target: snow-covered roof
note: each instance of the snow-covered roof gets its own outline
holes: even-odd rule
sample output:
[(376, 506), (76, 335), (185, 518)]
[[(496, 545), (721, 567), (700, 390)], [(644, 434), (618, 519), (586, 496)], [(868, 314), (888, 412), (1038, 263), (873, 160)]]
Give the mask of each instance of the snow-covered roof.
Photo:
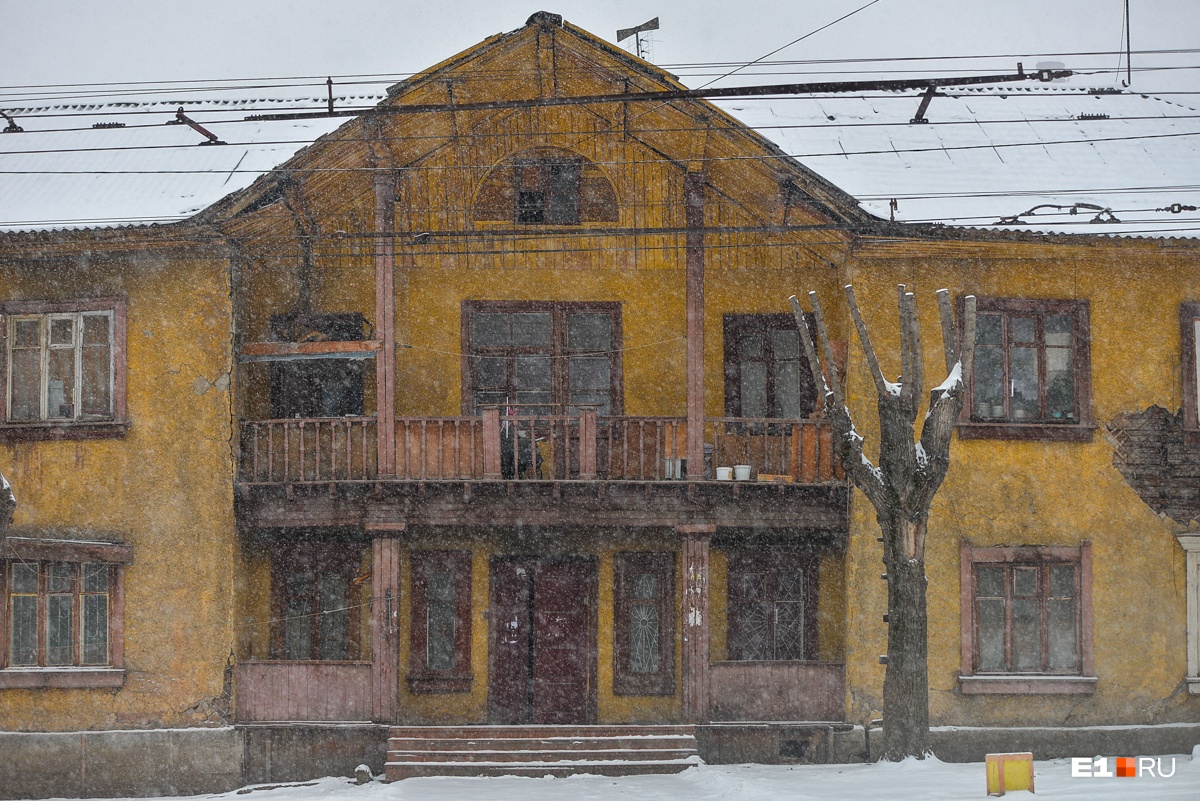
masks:
[[(244, 188), (306, 146), (345, 123), (346, 118), (275, 121), (245, 121), (246, 116), (277, 111), (322, 110), (324, 97), (221, 100), (189, 97), (185, 100), (143, 101), (133, 98), (80, 105), (50, 105), (3, 109), (23, 132), (0, 133), (0, 232), (103, 228), (176, 222), (187, 219), (231, 193)], [(227, 144), (208, 144), (206, 136), (175, 119), (181, 107), (186, 115)], [(339, 106), (373, 106), (382, 97), (339, 98)]]
[(775, 143), (789, 155), (860, 201), (863, 208), (884, 220), (892, 217), (891, 200), (896, 199), (895, 221), (1038, 232), (1153, 237), (1200, 237), (1200, 212), (1185, 206), (1200, 207), (1200, 112), (1170, 100), (1133, 93), (1075, 87), (1054, 82), (939, 90), (924, 113), (928, 123), (911, 123), (921, 103), (922, 91), (720, 101), (719, 106)]
[[(718, 101), (719, 106), (778, 145), (781, 150), (860, 201), (863, 208), (878, 217), (897, 221), (1025, 231), (1151, 237), (1200, 237), (1200, 201), (1200, 111), (1162, 98), (1055, 83), (940, 89), (924, 113), (928, 123), (911, 123), (921, 102), (921, 91)], [(0, 232), (103, 228), (182, 221), (242, 188), (347, 121), (347, 117), (247, 122), (251, 114), (323, 109), (326, 101), (309, 87), (292, 91), (270, 87), (271, 99), (222, 99), (219, 93), (189, 94), (184, 101), (115, 96), (100, 103), (4, 107), (23, 133), (0, 133)], [(373, 89), (334, 101), (338, 108), (370, 108), (385, 96)], [(181, 106), (187, 116), (228, 144), (209, 144), (201, 133), (174, 120)]]

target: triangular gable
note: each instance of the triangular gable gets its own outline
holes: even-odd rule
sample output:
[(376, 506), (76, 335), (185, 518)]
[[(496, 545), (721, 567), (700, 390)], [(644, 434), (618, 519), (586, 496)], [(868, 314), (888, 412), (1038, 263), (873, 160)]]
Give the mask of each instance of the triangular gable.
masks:
[[(746, 213), (736, 224), (869, 224), (872, 219), (860, 209), (854, 199), (785, 155), (777, 146), (705, 100), (677, 100), (666, 103), (604, 104), (418, 114), (369, 113), (351, 120), (266, 176), (245, 192), (214, 207), (205, 217), (216, 220), (250, 209), (280, 182), (318, 184), (309, 194), (344, 198), (365, 192), (371, 168), (425, 168), (444, 149), (474, 148), (471, 171), (489, 168), (517, 145), (523, 131), (530, 145), (578, 146), (579, 142), (621, 131), (622, 138), (640, 146), (639, 160), (665, 160), (684, 170), (688, 164), (706, 169), (710, 186), (733, 206), (743, 205)], [(419, 105), (446, 105), (550, 97), (588, 96), (685, 88), (668, 73), (550, 14), (535, 14), (522, 29), (492, 37), (392, 87), (379, 108)], [(572, 137), (565, 127), (578, 127), (585, 135)], [(507, 134), (513, 140), (506, 145), (496, 145)], [(761, 212), (764, 203), (774, 210)], [(746, 180), (754, 172), (759, 180)]]

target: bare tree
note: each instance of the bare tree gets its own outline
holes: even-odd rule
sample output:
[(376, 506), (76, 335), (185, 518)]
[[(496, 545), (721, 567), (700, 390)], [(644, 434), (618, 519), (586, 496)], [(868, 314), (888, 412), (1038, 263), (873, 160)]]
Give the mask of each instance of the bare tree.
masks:
[(955, 319), (947, 289), (937, 291), (947, 379), (931, 393), (919, 440), (914, 440), (915, 422), (922, 400), (923, 365), (914, 294), (899, 285), (899, 305), (901, 374), (896, 384), (885, 379), (850, 284), (844, 287), (849, 308), (876, 389), (880, 431), (878, 467), (863, 453), (863, 439), (856, 431), (845, 400), (844, 382), (835, 365), (831, 343), (816, 293), (809, 292), (825, 365), (821, 366), (801, 305), (794, 295), (790, 300), (816, 385), (824, 388), (825, 414), (832, 426), (838, 457), (848, 477), (873, 504), (882, 533), (888, 586), (888, 645), (883, 702), (884, 759), (897, 760), (911, 755), (922, 759), (928, 750), (928, 642), (924, 554), (930, 505), (949, 468), (949, 448), (953, 429), (964, 404), (963, 388), (970, 381), (975, 339), (975, 297), (967, 296), (964, 306), (962, 354), (958, 353)]

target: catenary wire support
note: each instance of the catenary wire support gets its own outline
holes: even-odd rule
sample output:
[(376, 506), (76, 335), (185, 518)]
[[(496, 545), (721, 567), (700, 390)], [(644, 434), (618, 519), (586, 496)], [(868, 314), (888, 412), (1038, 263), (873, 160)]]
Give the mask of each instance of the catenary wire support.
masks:
[(24, 132), (24, 129), (16, 123), (15, 119), (7, 113), (0, 111), (0, 115), (8, 122), (8, 126), (3, 129), (2, 133), (15, 133)]
[(179, 107), (174, 120), (168, 121), (168, 124), (185, 124), (205, 137), (209, 141), (198, 143), (202, 145), (210, 145), (214, 144), (223, 145), (228, 144), (220, 139), (216, 135), (190, 118), (185, 113), (183, 107)]

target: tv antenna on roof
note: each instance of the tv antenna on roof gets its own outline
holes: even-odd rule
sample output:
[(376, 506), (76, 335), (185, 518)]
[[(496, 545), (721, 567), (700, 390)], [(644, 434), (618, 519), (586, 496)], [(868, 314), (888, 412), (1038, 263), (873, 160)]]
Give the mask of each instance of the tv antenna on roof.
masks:
[(641, 34), (646, 31), (659, 30), (659, 18), (656, 17), (640, 25), (627, 29), (622, 29), (617, 31), (617, 41), (619, 43), (631, 36), (636, 36), (636, 55), (640, 58), (644, 58), (643, 45)]

